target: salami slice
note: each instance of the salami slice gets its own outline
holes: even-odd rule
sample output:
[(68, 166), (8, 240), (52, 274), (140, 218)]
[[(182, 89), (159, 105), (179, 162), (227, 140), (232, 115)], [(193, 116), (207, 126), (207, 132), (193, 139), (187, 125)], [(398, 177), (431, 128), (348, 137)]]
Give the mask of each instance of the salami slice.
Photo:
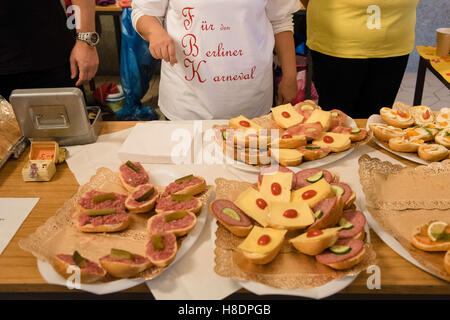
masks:
[(334, 179), (333, 175), (328, 170), (317, 168), (311, 168), (309, 169), (305, 169), (300, 171), (295, 174), (296, 178), (296, 180), (295, 189), (299, 189), (303, 187), (307, 186), (311, 184), (311, 182), (308, 182), (307, 179), (313, 176), (321, 171), (323, 172), (323, 178), (329, 183), (333, 183)]
[[(224, 199), (217, 199), (211, 203), (211, 208), (212, 212), (217, 219), (222, 222), (228, 225), (235, 226), (239, 226), (246, 227), (251, 225), (251, 222), (244, 212), (237, 207), (234, 203), (228, 200)], [(231, 215), (226, 213), (226, 208), (233, 210)], [(234, 215), (233, 211), (239, 216), (239, 220), (235, 219), (238, 218)], [(231, 216), (235, 216), (234, 218)]]
[(331, 183), (331, 185), (337, 186), (341, 187), (344, 191), (344, 192), (341, 196), (341, 198), (344, 204), (346, 204), (348, 200), (349, 200), (353, 193), (353, 192), (350, 186), (349, 185), (345, 183), (340, 182), (338, 183)]
[(352, 238), (359, 234), (359, 233), (363, 231), (366, 223), (366, 219), (363, 213), (359, 211), (355, 210), (345, 210), (342, 216), (353, 225), (353, 228), (346, 230), (341, 230), (338, 232), (340, 240), (341, 239), (343, 239)]
[(345, 125), (344, 124), (348, 116), (343, 112), (342, 111), (337, 109), (334, 109), (329, 111), (331, 114), (330, 130), (331, 130), (339, 126)]
[(293, 188), (296, 184), (296, 174), (291, 170), (281, 165), (273, 165), (271, 166), (261, 167), (258, 177), (258, 183), (260, 184), (262, 183), (263, 175), (278, 172), (291, 172), (293, 173), (292, 186)]
[(315, 123), (305, 124), (299, 124), (286, 129), (285, 134), (289, 134), (293, 136), (296, 135), (305, 135), (308, 140), (314, 140), (319, 139), (322, 133), (323, 129), (322, 125), (319, 121)]
[(360, 141), (366, 138), (368, 133), (366, 132), (368, 131), (362, 128), (359, 128), (360, 131), (357, 133), (352, 133), (353, 128), (341, 126), (337, 126), (331, 130), (334, 133), (338, 133), (349, 134), (351, 139), (351, 141)]
[(309, 230), (317, 229), (321, 229), (335, 226), (339, 221), (342, 216), (343, 206), (343, 202), (338, 200), (337, 196), (332, 198), (327, 198), (320, 201), (313, 207), (314, 212), (322, 211), (322, 216), (313, 223), (308, 229)]
[(343, 254), (336, 254), (328, 250), (316, 256), (316, 260), (320, 263), (328, 265), (328, 264), (332, 264), (350, 259), (356, 256), (363, 250), (364, 246), (364, 242), (360, 240), (354, 239), (344, 239), (336, 241), (335, 245), (340, 245), (347, 246), (351, 248), (350, 252)]

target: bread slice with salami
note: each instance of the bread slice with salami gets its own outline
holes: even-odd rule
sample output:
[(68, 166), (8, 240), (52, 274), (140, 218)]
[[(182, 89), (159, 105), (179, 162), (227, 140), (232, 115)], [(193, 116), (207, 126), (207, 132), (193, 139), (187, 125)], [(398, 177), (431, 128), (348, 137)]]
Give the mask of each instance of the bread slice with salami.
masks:
[(112, 248), (109, 254), (102, 257), (99, 261), (101, 265), (108, 273), (117, 278), (129, 278), (134, 277), (148, 268), (152, 265), (149, 259), (137, 254), (132, 253), (125, 250), (118, 249)]
[(80, 279), (81, 283), (92, 283), (98, 281), (106, 276), (106, 271), (96, 263), (82, 256), (78, 251), (74, 251), (73, 254), (58, 254), (54, 257), (52, 261), (52, 265), (57, 273), (66, 279), (71, 276), (74, 272), (73, 268), (79, 268), (80, 274)]
[(332, 182), (331, 187), (335, 195), (341, 197), (341, 201), (342, 201), (344, 205), (344, 209), (347, 209), (351, 207), (356, 199), (356, 194), (347, 183), (339, 182), (337, 183), (333, 183)]
[(146, 249), (146, 255), (149, 259), (152, 264), (161, 267), (165, 267), (174, 261), (178, 250), (178, 245), (176, 236), (171, 232), (163, 232), (157, 233), (150, 234), (150, 238), (147, 244)]
[(343, 213), (343, 203), (340, 197), (326, 198), (320, 201), (313, 207), (313, 211), (316, 218), (315, 222), (307, 230), (322, 229), (336, 226), (341, 218)]
[(342, 270), (349, 269), (359, 263), (364, 259), (365, 251), (364, 242), (360, 240), (356, 239), (344, 239), (336, 241), (336, 243), (324, 252), (318, 255), (316, 255), (316, 259), (318, 262), (337, 270)]
[(365, 230), (364, 230), (366, 223), (366, 219), (364, 215), (361, 211), (355, 210), (344, 210), (342, 216), (339, 222), (341, 228), (338, 233), (340, 239), (348, 239), (350, 238), (362, 240), (365, 238)]
[(159, 193), (156, 187), (150, 184), (144, 184), (139, 186), (131, 192), (125, 202), (125, 206), (130, 213), (144, 213), (148, 212), (154, 208), (156, 201), (159, 197)]
[(169, 232), (174, 233), (178, 237), (184, 236), (193, 230), (195, 226), (197, 221), (196, 216), (194, 213), (187, 211), (176, 211), (169, 213), (157, 214), (151, 217), (147, 222), (147, 229), (149, 233), (154, 233)]
[(199, 194), (205, 191), (207, 187), (206, 182), (204, 178), (199, 176), (195, 176), (192, 174), (190, 174), (177, 179), (166, 187), (162, 195), (164, 197), (174, 194), (177, 195), (190, 195), (194, 196)]
[(231, 201), (224, 199), (216, 199), (210, 203), (210, 213), (216, 218), (218, 222), (222, 224), (225, 228), (238, 237), (246, 237), (254, 226), (244, 212)]
[(128, 161), (124, 163), (119, 167), (119, 176), (121, 181), (124, 186), (130, 193), (133, 189), (142, 184), (146, 184), (150, 182), (148, 174), (142, 164), (138, 162)]

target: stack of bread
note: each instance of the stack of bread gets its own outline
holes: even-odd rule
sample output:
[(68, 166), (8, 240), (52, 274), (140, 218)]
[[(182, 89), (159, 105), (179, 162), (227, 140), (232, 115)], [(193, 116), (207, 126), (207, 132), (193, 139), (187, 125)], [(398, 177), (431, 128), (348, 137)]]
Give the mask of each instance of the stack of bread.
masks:
[(366, 220), (364, 214), (356, 209), (354, 203), (356, 196), (349, 185), (339, 181), (338, 175), (324, 169), (318, 168), (305, 169), (295, 173), (286, 167), (278, 166), (272, 166), (261, 169), (257, 186), (251, 186), (242, 192), (232, 201), (225, 199), (217, 199), (210, 204), (210, 212), (227, 230), (237, 237), (244, 238), (237, 247), (243, 256), (253, 264), (264, 265), (271, 263), (279, 254), (282, 247), (287, 242), (300, 254), (314, 256), (317, 262), (338, 270), (349, 269), (361, 262), (365, 255), (365, 228)]
[[(296, 166), (305, 161), (311, 161), (326, 157), (328, 154), (342, 152), (351, 148), (353, 142), (358, 142), (363, 140), (367, 137), (368, 133), (365, 129), (345, 126), (348, 122), (348, 116), (341, 111), (336, 109), (326, 111), (312, 101), (308, 100), (294, 106), (290, 104), (282, 105), (272, 108), (269, 116), (250, 120), (243, 116), (230, 119), (226, 127), (217, 128), (216, 135), (216, 140), (223, 148), (223, 152), (233, 159), (253, 165), (270, 165), (274, 160), (284, 166)], [(260, 125), (262, 119), (269, 120), (270, 124)]]
[(379, 141), (387, 143), (388, 148), (398, 152), (417, 153), (420, 158), (425, 161), (432, 162), (440, 161), (449, 157), (450, 151), (450, 108), (442, 108), (439, 112), (432, 111), (428, 106), (407, 106), (400, 102), (395, 102), (392, 108), (384, 107), (380, 109), (380, 115), (385, 123), (372, 123), (369, 126), (374, 135)]
[(105, 192), (95, 189), (83, 194), (77, 203), (77, 224), (78, 230), (84, 233), (109, 233), (123, 231), (129, 227), (132, 214), (143, 214), (148, 215), (147, 226), (148, 242), (144, 243), (145, 249), (145, 257), (129, 251), (125, 248), (110, 248), (110, 253), (98, 259), (99, 263), (86, 259), (78, 251), (56, 254), (52, 263), (56, 271), (66, 278), (71, 275), (70, 266), (80, 268), (81, 283), (90, 283), (102, 279), (108, 274), (117, 278), (127, 278), (134, 277), (152, 266), (167, 267), (175, 259), (181, 239), (195, 228), (197, 217), (204, 203), (198, 196), (208, 189), (205, 180), (201, 177), (190, 175), (177, 179), (162, 189), (151, 184), (148, 174), (143, 166), (138, 162), (127, 161), (120, 166), (119, 171), (120, 180), (128, 193)]

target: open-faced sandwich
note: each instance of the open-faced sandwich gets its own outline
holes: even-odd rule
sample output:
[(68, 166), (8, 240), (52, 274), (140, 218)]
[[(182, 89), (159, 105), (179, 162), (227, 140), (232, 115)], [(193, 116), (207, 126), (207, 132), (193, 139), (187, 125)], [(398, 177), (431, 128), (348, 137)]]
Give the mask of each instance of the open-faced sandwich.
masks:
[(147, 172), (143, 166), (138, 162), (128, 161), (124, 163), (119, 167), (119, 176), (124, 186), (127, 190), (131, 192), (135, 188), (140, 185), (149, 183), (149, 177)]
[(417, 248), (424, 251), (446, 251), (450, 250), (450, 227), (448, 223), (443, 221), (432, 221), (427, 224), (420, 226), (416, 232), (412, 236), (411, 243)]
[(77, 269), (79, 270), (80, 278), (81, 283), (91, 283), (99, 280), (105, 277), (106, 271), (96, 263), (82, 256), (78, 251), (75, 251), (71, 254), (58, 254), (53, 258), (52, 264), (56, 272), (65, 278), (69, 278)]
[(148, 268), (152, 265), (149, 259), (137, 254), (132, 253), (128, 251), (120, 249), (112, 248), (109, 254), (99, 259), (101, 266), (110, 274), (115, 277), (120, 278), (129, 278), (134, 277)]

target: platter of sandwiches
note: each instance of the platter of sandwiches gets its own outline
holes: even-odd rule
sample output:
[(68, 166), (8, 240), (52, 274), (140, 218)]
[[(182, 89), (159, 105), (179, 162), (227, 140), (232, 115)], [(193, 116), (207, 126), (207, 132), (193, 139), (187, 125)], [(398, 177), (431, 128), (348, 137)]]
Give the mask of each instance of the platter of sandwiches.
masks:
[(343, 112), (337, 109), (326, 111), (311, 100), (307, 100), (293, 106), (290, 104), (282, 105), (272, 108), (270, 114), (259, 118), (249, 119), (243, 116), (229, 119), (227, 125), (214, 126), (215, 134), (215, 140), (231, 164), (240, 169), (257, 173), (260, 167), (272, 164), (279, 164), (286, 167), (295, 167), (306, 168), (322, 166), (345, 157), (357, 146), (369, 142), (371, 135), (370, 131), (363, 128), (358, 128), (353, 120)]
[(401, 157), (420, 164), (426, 164), (447, 159), (450, 155), (450, 108), (442, 108), (438, 111), (434, 111), (426, 106), (408, 106), (400, 102), (395, 102), (392, 108), (384, 107), (380, 109), (380, 114), (372, 115), (367, 122), (367, 128), (373, 132), (375, 142), (384, 149)]
[(366, 238), (366, 217), (355, 205), (356, 195), (349, 184), (341, 180), (338, 174), (322, 168), (312, 168), (301, 170), (295, 173), (288, 168), (281, 166), (271, 166), (261, 168), (256, 184), (228, 180), (221, 178), (216, 180), (216, 198), (209, 206), (210, 212), (217, 221), (215, 259), (216, 263), (215, 272), (222, 276), (261, 284), (280, 289), (310, 289), (323, 286), (333, 281), (357, 274), (375, 260), (375, 254)]
[(149, 173), (139, 162), (126, 161), (118, 169), (117, 173), (105, 168), (100, 168), (90, 182), (80, 188), (78, 192), (50, 219), (31, 236), (21, 241), (20, 246), (37, 256), (41, 273), (48, 282), (67, 286), (67, 279), (73, 279), (74, 269), (79, 270), (79, 281), (82, 289), (94, 293), (106, 293), (120, 291), (156, 277), (185, 254), (198, 238), (206, 223), (209, 198), (213, 188), (206, 185), (205, 179), (199, 176), (189, 175), (178, 177), (173, 173), (165, 171)]

